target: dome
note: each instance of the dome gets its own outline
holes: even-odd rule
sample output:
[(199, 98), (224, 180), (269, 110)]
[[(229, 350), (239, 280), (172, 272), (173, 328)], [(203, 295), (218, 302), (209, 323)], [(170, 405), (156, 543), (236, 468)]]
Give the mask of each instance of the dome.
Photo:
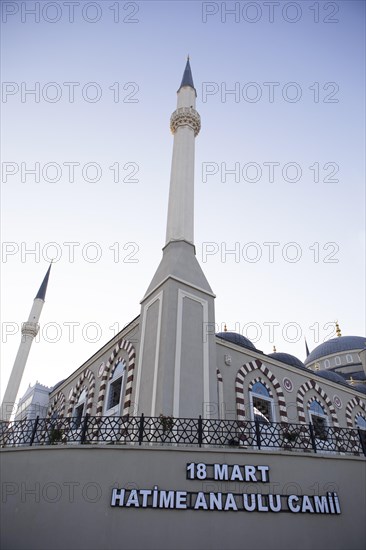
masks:
[(315, 374), (320, 377), (328, 380), (348, 386), (347, 382), (345, 380), (341, 375), (334, 372), (335, 371), (327, 370), (323, 370), (321, 371), (315, 371), (314, 375)]
[(325, 342), (316, 347), (308, 356), (305, 361), (305, 365), (309, 364), (316, 360), (326, 356), (338, 353), (347, 351), (364, 349), (366, 346), (366, 338), (358, 336), (342, 336), (340, 337), (336, 337)]
[(235, 344), (242, 347), (254, 350), (256, 350), (256, 348), (252, 342), (247, 338), (240, 334), (235, 332), (221, 332), (216, 334), (217, 337)]
[(270, 354), (267, 356), (277, 360), (289, 365), (303, 369), (306, 368), (304, 364), (296, 357), (290, 354), (278, 352), (275, 352)]
[(366, 385), (362, 384), (359, 384), (352, 386), (353, 388), (354, 389), (362, 393), (366, 394)]
[(51, 388), (49, 393), (51, 393), (61, 385), (66, 379), (63, 379), (57, 383)]

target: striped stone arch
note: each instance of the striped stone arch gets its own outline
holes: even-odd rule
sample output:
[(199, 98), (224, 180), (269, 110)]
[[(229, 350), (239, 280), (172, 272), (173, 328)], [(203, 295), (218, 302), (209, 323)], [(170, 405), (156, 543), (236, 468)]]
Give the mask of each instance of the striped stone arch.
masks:
[(362, 409), (363, 413), (366, 414), (366, 408), (365, 404), (359, 397), (355, 396), (348, 402), (345, 411), (347, 426), (351, 428), (355, 427), (353, 423), (353, 413), (354, 409), (358, 406)]
[(217, 367), (216, 371), (217, 377), (217, 382), (219, 383), (223, 383), (223, 380), (222, 375), (219, 369)]
[(69, 404), (67, 412), (67, 417), (71, 417), (72, 415), (75, 403), (84, 389), (86, 390), (86, 407), (85, 414), (90, 414), (92, 408), (95, 390), (95, 378), (93, 373), (87, 367), (80, 376), (76, 384), (73, 389), (72, 394), (69, 400)]
[(263, 384), (267, 390), (271, 398), (273, 398), (273, 393), (270, 387), (266, 382), (264, 379), (259, 376), (260, 377), (258, 377), (254, 379), (250, 382), (248, 387), (249, 391), (252, 391), (252, 389), (255, 383), (259, 382)]
[(111, 354), (105, 366), (99, 391), (97, 407), (97, 416), (101, 416), (103, 412), (104, 401), (107, 387), (108, 381), (113, 375), (114, 370), (117, 366), (118, 362), (121, 357), (116, 358), (122, 349), (127, 352), (128, 357), (127, 374), (127, 378), (123, 405), (122, 416), (126, 416), (130, 413), (132, 390), (134, 375), (136, 354), (135, 349), (131, 342), (122, 338), (116, 345)]
[[(288, 420), (285, 400), (281, 385), (273, 374), (260, 360), (256, 359), (245, 364), (238, 371), (235, 382), (237, 416), (238, 420), (246, 421), (245, 414), (244, 387), (244, 380), (246, 375), (253, 371), (260, 371), (271, 383), (275, 390), (277, 400), (280, 414), (280, 422), (287, 422)], [(257, 378), (256, 381), (260, 380), (269, 390), (271, 395), (273, 394), (263, 378)]]
[[(299, 419), (299, 423), (306, 423), (306, 420), (304, 408), (304, 397), (310, 390), (314, 390), (318, 395), (326, 404), (329, 409), (331, 415), (332, 421), (334, 427), (339, 427), (339, 423), (337, 415), (334, 407), (329, 397), (319, 385), (313, 380), (309, 380), (302, 385), (298, 390), (296, 399)], [(315, 398), (311, 398), (310, 402), (314, 401)]]
[(60, 417), (63, 417), (64, 415), (66, 399), (64, 394), (60, 391), (59, 391), (52, 400), (48, 408), (47, 414), (47, 418), (50, 418), (56, 412), (58, 412)]

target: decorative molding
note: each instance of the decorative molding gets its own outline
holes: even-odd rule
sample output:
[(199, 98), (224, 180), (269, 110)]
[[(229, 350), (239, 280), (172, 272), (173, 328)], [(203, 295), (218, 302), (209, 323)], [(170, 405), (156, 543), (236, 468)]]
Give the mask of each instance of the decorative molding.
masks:
[[(235, 382), (236, 398), (237, 416), (238, 420), (246, 421), (244, 395), (244, 380), (246, 375), (253, 371), (260, 371), (271, 383), (275, 391), (279, 409), (281, 422), (287, 422), (288, 420), (285, 398), (280, 384), (273, 374), (260, 360), (256, 359), (245, 364), (238, 371)], [(261, 380), (262, 384), (264, 381), (262, 378)]]
[(62, 416), (63, 418), (65, 407), (66, 399), (64, 394), (60, 391), (59, 391), (52, 400), (50, 404), (49, 405), (47, 412), (47, 418), (51, 418), (54, 413), (54, 412), (58, 412), (61, 418)]
[(286, 391), (290, 393), (291, 392), (292, 392), (294, 388), (292, 380), (286, 377), (284, 377), (283, 380), (283, 386)]
[(38, 334), (39, 328), (39, 324), (34, 322), (26, 322), (22, 323), (21, 331), (23, 335), (31, 336), (33, 338)]
[[(154, 372), (153, 387), (155, 383), (155, 392), (156, 392), (157, 376), (159, 349), (160, 343), (158, 339), (158, 334), (160, 340), (161, 320), (161, 312), (163, 296), (163, 291), (160, 291), (157, 295), (152, 298), (144, 307), (142, 316), (141, 331), (141, 337), (139, 350), (139, 358), (137, 372), (136, 386), (135, 397), (135, 401), (137, 409), (139, 408), (139, 401), (141, 381), (142, 363), (143, 362), (144, 346), (146, 330), (146, 319), (148, 310), (156, 301), (160, 301), (159, 308), (159, 314), (157, 332), (157, 340), (155, 357)], [(156, 393), (155, 394), (154, 401), (156, 398)], [(154, 405), (155, 408), (155, 402)]]
[(188, 126), (193, 129), (195, 137), (197, 136), (201, 128), (201, 121), (199, 113), (192, 107), (181, 107), (172, 113), (170, 121), (170, 129), (174, 135), (178, 127), (183, 126)]
[(339, 423), (336, 411), (333, 404), (328, 396), (320, 386), (313, 380), (310, 380), (301, 385), (297, 393), (297, 399), (296, 399), (299, 418), (299, 422), (306, 423), (304, 408), (304, 397), (310, 390), (314, 390), (322, 399), (326, 404), (329, 410), (332, 420), (334, 426), (339, 428)]
[(343, 406), (342, 401), (338, 395), (334, 395), (333, 398), (333, 403), (338, 409), (342, 409)]
[(93, 403), (94, 394), (95, 390), (95, 378), (93, 373), (90, 369), (85, 369), (79, 378), (76, 385), (72, 389), (71, 397), (69, 399), (69, 404), (67, 412), (67, 417), (71, 417), (73, 412), (74, 406), (76, 401), (84, 389), (86, 390), (86, 407), (85, 414), (90, 414)]
[[(180, 393), (180, 380), (181, 362), (182, 340), (183, 310), (183, 299), (187, 298), (197, 302), (203, 307), (203, 324), (208, 322), (208, 303), (207, 301), (185, 291), (179, 288), (178, 293), (177, 321), (176, 342), (174, 377), (173, 404), (173, 416), (179, 419)], [(210, 403), (209, 385), (209, 341), (207, 340), (202, 342), (203, 346), (203, 403)]]
[(116, 358), (122, 350), (126, 352), (128, 357), (127, 378), (124, 395), (124, 399), (123, 408), (121, 416), (125, 416), (129, 414), (131, 405), (131, 397), (134, 377), (135, 361), (136, 354), (133, 344), (129, 341), (122, 338), (115, 346), (108, 360), (105, 365), (99, 390), (97, 406), (96, 416), (101, 416), (103, 412), (104, 401), (107, 387), (108, 381), (113, 373), (116, 366), (117, 367), (119, 356), (116, 363)]
[(208, 291), (201, 287), (199, 287), (185, 280), (180, 278), (173, 275), (168, 275), (155, 287), (147, 294), (144, 296), (143, 300), (140, 301), (140, 305), (144, 301), (150, 296), (155, 293), (157, 289), (163, 285), (164, 283), (170, 279), (175, 281), (179, 283), (179, 284), (183, 284), (187, 286), (214, 298), (217, 296), (213, 293)]
[(353, 428), (354, 426), (353, 417), (353, 413), (354, 409), (358, 406), (361, 408), (364, 413), (366, 413), (366, 408), (365, 404), (359, 397), (355, 396), (347, 403), (345, 411), (347, 426)]
[(218, 410), (218, 417), (223, 420), (225, 416), (224, 411), (225, 413), (224, 401), (223, 384), (223, 380), (222, 375), (219, 369), (217, 367), (216, 371), (217, 381), (218, 404), (219, 409)]

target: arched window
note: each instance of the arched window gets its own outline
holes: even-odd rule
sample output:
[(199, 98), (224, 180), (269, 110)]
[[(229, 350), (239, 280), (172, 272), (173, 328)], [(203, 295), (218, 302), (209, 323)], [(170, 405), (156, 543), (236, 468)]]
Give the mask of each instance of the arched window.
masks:
[(264, 384), (260, 382), (255, 382), (250, 391), (251, 418), (260, 422), (275, 422), (273, 399)]
[(328, 419), (323, 407), (316, 399), (310, 403), (309, 408), (309, 421), (313, 424), (314, 434), (316, 438), (323, 440), (327, 440), (327, 435)]
[(366, 430), (366, 418), (361, 414), (357, 414), (355, 418), (355, 425), (356, 427), (361, 429), (362, 430)]
[(366, 447), (366, 418), (363, 414), (358, 413), (355, 418), (355, 425), (360, 431), (360, 436), (363, 442), (363, 445), (365, 449)]
[(346, 359), (347, 363), (351, 363), (353, 362), (353, 358), (351, 354), (347, 354), (346, 357)]
[(77, 428), (80, 426), (82, 417), (84, 416), (84, 413), (86, 401), (86, 389), (83, 389), (74, 407), (73, 411), (74, 427)]
[(330, 366), (330, 362), (327, 358), (325, 361), (324, 359), (324, 368), (328, 369), (329, 367), (330, 369), (331, 364)]
[(341, 358), (340, 356), (336, 356), (335, 359), (335, 365), (337, 366), (341, 366), (342, 363)]
[(112, 377), (109, 381), (107, 392), (107, 396), (105, 408), (105, 415), (108, 416), (120, 415), (121, 409), (121, 404), (122, 398), (125, 382), (126, 364), (124, 360), (120, 360), (117, 365), (113, 373)]

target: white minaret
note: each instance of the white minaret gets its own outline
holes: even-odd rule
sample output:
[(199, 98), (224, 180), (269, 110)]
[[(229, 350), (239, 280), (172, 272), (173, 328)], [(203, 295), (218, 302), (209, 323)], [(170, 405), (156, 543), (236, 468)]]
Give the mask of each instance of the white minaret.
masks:
[(175, 240), (184, 240), (193, 244), (194, 240), (194, 176), (195, 154), (195, 138), (199, 133), (201, 126), (200, 116), (195, 109), (196, 103), (196, 91), (194, 87), (189, 60), (188, 58), (181, 85), (178, 91), (177, 104), (177, 110), (171, 115), (170, 126), (171, 130), (174, 135), (174, 140), (171, 173), (166, 240), (166, 244)]
[(9, 421), (12, 414), (15, 409), (15, 404), (20, 385), (27, 360), (33, 340), (37, 334), (39, 329), (38, 323), (44, 303), (52, 263), (48, 269), (43, 281), (36, 296), (27, 322), (22, 324), (22, 338), (19, 348), (1, 406), (1, 420), (5, 421)]
[(217, 415), (216, 356), (214, 313), (214, 295), (195, 256), (194, 235), (194, 177), (195, 139), (201, 128), (200, 116), (195, 109), (196, 95), (190, 65), (188, 58), (181, 84), (177, 93), (177, 108), (171, 116), (170, 127), (174, 137), (167, 222), (166, 243), (163, 249), (163, 257), (141, 303), (140, 338), (136, 382), (132, 399), (137, 413), (157, 417), (161, 414), (177, 417), (212, 417)]

